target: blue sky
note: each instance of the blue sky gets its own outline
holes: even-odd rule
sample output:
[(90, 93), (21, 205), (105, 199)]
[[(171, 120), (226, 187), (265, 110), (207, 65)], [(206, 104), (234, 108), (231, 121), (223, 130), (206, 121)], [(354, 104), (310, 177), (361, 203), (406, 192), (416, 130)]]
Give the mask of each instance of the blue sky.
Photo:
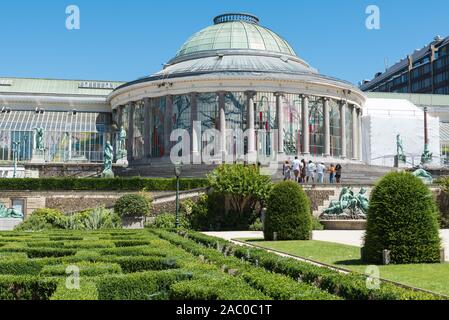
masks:
[[(447, 17), (449, 10), (449, 0), (428, 0), (424, 2), (416, 0), (316, 0), (312, 1), (298, 0), (269, 1), (265, 0), (192, 0), (151, 1), (135, 0), (120, 1), (108, 0), (44, 0), (36, 1), (15, 0), (0, 2), (0, 76), (61, 78), (71, 79), (114, 80), (126, 81), (154, 73), (173, 56), (190, 35), (211, 24), (214, 16), (224, 12), (248, 12), (259, 16), (261, 24), (278, 33), (288, 41), (299, 55), (322, 73), (356, 83), (365, 78), (371, 78), (375, 72), (384, 70), (385, 57), (392, 64), (417, 48), (421, 48), (437, 35), (449, 36)], [(81, 29), (70, 31), (65, 28), (66, 6), (76, 4), (81, 10)], [(365, 8), (372, 3), (380, 8), (381, 30), (368, 30), (365, 26)]]

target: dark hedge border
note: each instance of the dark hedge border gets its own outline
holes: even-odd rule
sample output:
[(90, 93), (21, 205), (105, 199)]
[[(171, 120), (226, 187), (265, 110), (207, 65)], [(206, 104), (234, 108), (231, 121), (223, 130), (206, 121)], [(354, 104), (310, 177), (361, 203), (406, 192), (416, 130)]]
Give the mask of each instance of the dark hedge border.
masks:
[[(93, 190), (100, 191), (140, 191), (144, 190), (151, 191), (172, 191), (176, 190), (176, 179), (162, 178), (146, 178), (137, 177), (133, 178), (43, 178), (35, 179), (31, 178), (19, 179), (0, 179), (0, 191), (89, 191)], [(188, 190), (207, 187), (208, 185), (207, 179), (201, 178), (182, 178), (180, 181), (180, 190)]]

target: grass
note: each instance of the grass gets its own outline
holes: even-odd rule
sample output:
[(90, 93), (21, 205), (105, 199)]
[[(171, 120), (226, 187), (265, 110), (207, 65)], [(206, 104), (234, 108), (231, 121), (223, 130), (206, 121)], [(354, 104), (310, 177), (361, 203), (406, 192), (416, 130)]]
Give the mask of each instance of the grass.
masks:
[[(288, 254), (313, 260), (358, 272), (363, 273), (367, 270), (368, 265), (361, 261), (360, 251), (359, 247), (327, 242), (317, 241), (286, 241), (270, 242), (247, 240), (252, 244), (269, 249), (283, 252)], [(380, 271), (380, 277), (385, 279), (428, 290), (442, 294), (449, 295), (449, 262), (442, 264), (419, 264), (378, 266)]]

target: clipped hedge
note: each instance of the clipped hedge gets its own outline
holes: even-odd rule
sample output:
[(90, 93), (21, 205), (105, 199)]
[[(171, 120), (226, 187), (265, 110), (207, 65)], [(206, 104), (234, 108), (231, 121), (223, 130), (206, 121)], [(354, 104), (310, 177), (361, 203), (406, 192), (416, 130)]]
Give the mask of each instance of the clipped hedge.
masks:
[[(19, 179), (0, 179), (0, 191), (3, 190), (13, 191), (17, 190), (21, 191), (25, 190), (34, 191), (66, 191), (70, 190), (79, 191), (139, 191), (143, 190), (154, 191), (171, 191), (176, 190), (176, 179), (160, 178), (147, 178), (136, 177), (132, 178), (43, 178), (35, 179), (31, 178)], [(206, 187), (208, 186), (207, 179), (199, 178), (182, 178), (180, 181), (180, 190), (187, 190)]]
[(309, 200), (306, 194), (299, 184), (291, 181), (287, 181), (276, 184), (270, 193), (267, 208), (265, 220), (264, 233), (265, 240), (274, 240), (274, 233), (277, 233), (277, 240), (310, 240), (312, 229), (312, 219)]
[(418, 178), (409, 173), (395, 172), (384, 176), (376, 186), (372, 192), (367, 222), (367, 228), (365, 239), (364, 258), (366, 262), (382, 264), (382, 250), (389, 250), (391, 254), (391, 264), (436, 263), (440, 262), (440, 253), (441, 241), (439, 236), (438, 211), (435, 201), (429, 188)]
[(7, 275), (35, 275), (40, 273), (41, 267), (39, 264), (34, 261), (30, 260), (25, 260), (21, 258), (15, 259), (0, 260), (0, 274)]
[[(191, 231), (184, 230), (179, 232), (185, 237), (187, 237), (204, 246), (217, 249), (235, 257), (249, 262), (254, 265), (262, 267), (271, 272), (285, 275), (295, 280), (299, 279), (303, 282), (315, 286), (332, 294), (350, 300), (429, 300), (440, 299), (440, 297), (435, 295), (403, 288), (389, 283), (382, 282), (379, 289), (369, 289), (366, 285), (366, 276), (357, 274), (343, 274), (337, 271), (303, 262), (290, 258), (286, 258), (262, 249), (243, 247), (236, 245), (224, 240)], [(161, 236), (165, 236), (161, 231), (157, 231)], [(184, 243), (187, 238), (182, 238)]]
[(103, 261), (107, 261), (111, 262), (116, 263), (120, 266), (124, 273), (133, 273), (145, 271), (175, 269), (180, 267), (176, 260), (162, 257), (155, 257), (149, 256), (145, 257), (137, 256), (132, 256), (130, 257), (106, 257), (102, 258)]
[(0, 300), (48, 300), (55, 291), (57, 287), (58, 281), (54, 279), (50, 279), (32, 276), (0, 276)]
[(170, 270), (168, 271), (153, 271), (115, 276), (104, 276), (97, 281), (98, 296), (100, 300), (162, 300), (167, 299), (170, 286), (175, 282), (190, 279), (192, 275), (186, 272), (177, 270)]
[[(122, 271), (121, 267), (117, 264), (113, 263), (98, 263), (80, 262), (72, 265), (79, 268), (80, 276), (96, 276), (106, 274), (120, 274)], [(67, 276), (67, 270), (68, 264), (60, 264), (58, 265), (50, 265), (44, 266), (40, 273), (41, 274), (47, 276)]]
[(271, 300), (270, 298), (259, 291), (253, 288), (246, 283), (242, 279), (230, 277), (210, 278), (206, 279), (200, 279), (188, 281), (177, 282), (170, 287), (170, 300), (239, 300)]

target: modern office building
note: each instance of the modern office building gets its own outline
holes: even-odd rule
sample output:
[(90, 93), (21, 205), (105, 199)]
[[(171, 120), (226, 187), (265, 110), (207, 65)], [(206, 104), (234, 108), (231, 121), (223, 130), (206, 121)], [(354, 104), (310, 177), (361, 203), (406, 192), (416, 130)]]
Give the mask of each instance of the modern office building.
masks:
[(449, 36), (443, 39), (437, 36), (433, 41), (421, 49), (416, 50), (405, 58), (396, 63), (385, 71), (377, 73), (372, 80), (364, 80), (360, 87), (361, 91), (378, 92), (407, 93), (434, 94), (440, 94), (449, 95)]

